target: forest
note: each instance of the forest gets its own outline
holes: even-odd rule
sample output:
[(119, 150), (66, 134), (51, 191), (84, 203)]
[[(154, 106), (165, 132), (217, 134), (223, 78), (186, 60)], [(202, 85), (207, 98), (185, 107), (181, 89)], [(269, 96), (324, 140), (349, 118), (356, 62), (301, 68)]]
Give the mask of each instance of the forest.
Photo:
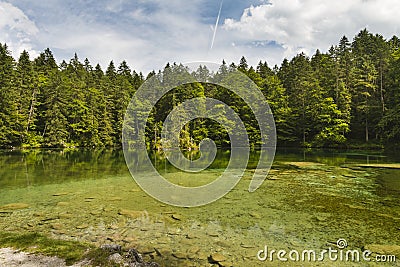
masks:
[[(350, 41), (345, 35), (324, 54), (318, 49), (311, 58), (301, 53), (290, 59), (284, 59), (280, 66), (271, 67), (262, 59), (257, 66), (249, 66), (245, 57), (241, 58), (240, 62), (228, 64), (223, 61), (218, 72), (238, 70), (247, 75), (262, 91), (273, 112), (276, 125), (278, 146), (345, 148), (394, 148), (400, 144), (400, 39), (395, 36), (386, 40), (382, 35), (370, 33), (367, 29), (363, 29)], [(155, 75), (162, 77), (169, 73), (179, 72), (182, 65), (174, 63), (166, 65), (162, 71), (149, 73), (145, 76), (141, 73), (131, 69), (125, 61), (116, 66), (112, 60), (104, 72), (99, 64), (92, 66), (88, 59), (80, 60), (76, 54), (69, 62), (57, 63), (50, 49), (46, 49), (32, 61), (27, 51), (22, 52), (18, 59), (14, 59), (6, 44), (0, 44), (0, 148), (117, 147), (121, 146), (121, 134), (125, 111), (132, 97), (145, 80)], [(193, 97), (204, 96), (218, 99), (230, 106), (239, 114), (246, 127), (252, 147), (257, 147), (260, 141), (257, 124), (247, 105), (236, 95), (228, 90), (212, 84), (195, 83), (176, 88), (162, 98), (155, 107), (147, 123), (146, 140), (149, 149), (160, 149), (162, 123), (170, 111), (185, 100)], [(206, 137), (212, 138), (219, 147), (229, 146), (229, 139), (224, 129), (211, 120), (197, 119), (186, 124), (181, 133), (181, 144), (183, 148), (196, 147), (199, 141)], [(210, 71), (199, 67), (197, 75), (210, 75)]]

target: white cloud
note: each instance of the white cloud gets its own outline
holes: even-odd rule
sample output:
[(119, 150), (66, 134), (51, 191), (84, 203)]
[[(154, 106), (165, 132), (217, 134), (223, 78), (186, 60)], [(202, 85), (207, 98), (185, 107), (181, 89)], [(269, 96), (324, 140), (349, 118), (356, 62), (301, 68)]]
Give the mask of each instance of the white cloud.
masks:
[[(199, 58), (198, 53), (206, 54), (209, 43), (208, 33), (212, 33), (208, 25), (200, 23), (197, 6), (201, 1), (197, 0), (185, 5), (179, 0), (166, 2), (157, 0), (143, 1), (137, 2), (122, 1), (111, 4), (112, 1), (104, 1), (96, 5), (96, 13), (89, 13), (81, 7), (79, 12), (74, 12), (70, 10), (65, 10), (66, 17), (59, 18), (47, 14), (38, 24), (41, 30), (37, 37), (43, 48), (49, 47), (54, 51), (58, 61), (71, 59), (75, 51), (81, 59), (87, 57), (95, 65), (98, 61), (104, 69), (112, 59), (116, 65), (125, 59), (132, 68), (145, 73), (151, 70), (163, 68), (167, 62), (181, 62)], [(52, 13), (59, 13), (63, 6), (59, 5)]]
[(37, 56), (37, 52), (33, 48), (32, 40), (39, 31), (34, 22), (27, 17), (23, 11), (9, 3), (4, 2), (0, 2), (0, 36), (3, 36), (1, 42), (7, 43), (10, 49), (13, 53), (14, 57), (18, 57), (23, 50), (27, 50), (33, 57)]
[(226, 31), (234, 33), (244, 39), (254, 40), (273, 40), (281, 44), (286, 50), (285, 56), (290, 57), (302, 50), (309, 54), (313, 53), (316, 48), (327, 50), (330, 45), (336, 44), (344, 34), (350, 39), (361, 30), (366, 27), (372, 32), (380, 33), (389, 38), (395, 34), (399, 34), (400, 16), (397, 14), (400, 9), (400, 1), (394, 0), (342, 0), (332, 1), (310, 0), (271, 0), (270, 3), (257, 6), (252, 6), (244, 10), (242, 17), (238, 20), (232, 19), (226, 19), (223, 26)]
[(23, 32), (30, 35), (37, 34), (38, 30), (34, 22), (33, 22), (25, 15), (23, 11), (9, 3), (4, 2), (0, 2), (0, 28), (8, 27), (12, 30)]
[[(228, 62), (238, 62), (241, 56), (245, 55), (252, 64), (263, 58), (271, 58), (272, 52), (261, 47), (253, 48), (249, 41), (244, 42), (235, 34), (219, 28), (213, 49), (209, 51), (210, 44), (213, 32), (212, 26), (215, 22), (219, 6), (219, 2), (214, 5), (204, 0), (194, 0), (189, 2), (181, 0), (135, 0), (131, 1), (121, 0), (76, 1), (72, 4), (61, 0), (45, 0), (41, 1), (13, 0), (13, 5), (6, 3), (2, 3), (9, 10), (15, 11), (19, 18), (0, 16), (3, 23), (1, 29), (0, 42), (7, 41), (16, 58), (23, 48), (32, 51), (34, 47), (41, 51), (48, 47), (52, 50), (58, 62), (72, 58), (75, 51), (82, 61), (86, 56), (93, 64), (100, 63), (104, 69), (112, 59), (117, 64), (123, 60), (127, 61), (133, 69), (146, 73), (153, 69), (157, 70), (164, 67), (167, 62), (213, 61), (220, 62), (224, 59)], [(222, 13), (232, 10), (232, 3), (225, 1)], [(232, 47), (232, 42), (239, 45)], [(279, 56), (273, 55), (279, 60)]]
[(124, 1), (122, 0), (113, 0), (115, 1), (111, 1), (107, 3), (106, 4), (106, 8), (108, 11), (118, 13), (122, 11), (123, 9), (123, 5)]
[(16, 57), (25, 48), (35, 57), (35, 49), (42, 51), (48, 46), (53, 51), (58, 61), (71, 59), (76, 51), (81, 59), (87, 57), (94, 65), (98, 62), (105, 68), (112, 59), (117, 64), (123, 60), (127, 61), (133, 69), (146, 73), (153, 69), (163, 68), (167, 62), (213, 61), (220, 62), (224, 59), (228, 62), (238, 62), (241, 56), (246, 56), (250, 65), (256, 65), (259, 60), (266, 60), (270, 65), (280, 64), (284, 56), (289, 58), (301, 50), (311, 54), (317, 47), (324, 51), (337, 42), (343, 34), (351, 38), (361, 29), (367, 26), (370, 31), (384, 34), (385, 38), (398, 33), (400, 1), (394, 0), (340, 0), (336, 1), (308, 0), (237, 0), (223, 1), (222, 18), (230, 17), (218, 30), (213, 49), (209, 49), (220, 1), (202, 0), (185, 1), (181, 0), (103, 0), (91, 1), (77, 0), (73, 2), (60, 0), (31, 1), (27, 0), (8, 0), (13, 4), (0, 2), (0, 42), (7, 42)]

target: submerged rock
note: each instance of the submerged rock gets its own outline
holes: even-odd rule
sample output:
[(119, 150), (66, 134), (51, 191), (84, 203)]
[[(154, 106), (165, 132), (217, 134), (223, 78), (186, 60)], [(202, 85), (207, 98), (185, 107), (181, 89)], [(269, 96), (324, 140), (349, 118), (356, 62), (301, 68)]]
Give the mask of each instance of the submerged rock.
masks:
[(5, 205), (1, 206), (0, 205), (0, 210), (14, 210), (25, 209), (29, 207), (29, 204), (23, 203), (12, 203), (8, 204)]
[(141, 253), (146, 255), (147, 254), (152, 254), (156, 252), (154, 249), (154, 248), (147, 247), (145, 248), (141, 248), (140, 251)]
[(190, 247), (187, 251), (187, 253), (193, 255), (199, 252), (200, 251), (200, 247), (196, 246), (194, 246)]
[(175, 220), (181, 221), (183, 218), (180, 214), (172, 214), (171, 217)]
[(195, 234), (191, 232), (190, 232), (185, 236), (189, 239), (194, 239), (199, 237)]
[(231, 245), (226, 242), (220, 240), (215, 243), (215, 244), (221, 247), (231, 247), (229, 246)]
[(8, 215), (13, 213), (13, 211), (7, 210), (0, 210), (0, 214), (3, 214), (7, 215), (8, 213)]
[(256, 219), (260, 219), (263, 217), (258, 213), (254, 212), (250, 212), (249, 215), (254, 218)]
[(113, 197), (109, 198), (109, 201), (122, 201), (122, 198), (120, 197)]
[(41, 222), (45, 222), (57, 220), (60, 218), (58, 217), (47, 217), (42, 219), (41, 218)]
[(361, 164), (357, 165), (357, 167), (366, 168), (378, 168), (395, 169), (400, 169), (400, 164), (396, 163), (392, 164)]
[(400, 257), (400, 246), (398, 245), (385, 245), (373, 244), (369, 244), (364, 247), (365, 250), (369, 250), (372, 252), (382, 255), (395, 255), (399, 257)]
[(217, 232), (209, 231), (211, 232), (207, 232), (207, 236), (208, 235), (212, 237), (218, 237), (219, 235), (219, 233)]
[(348, 178), (357, 178), (357, 176), (350, 174), (344, 174), (341, 176)]
[(64, 196), (70, 194), (67, 192), (57, 192), (59, 193), (54, 193), (52, 196), (58, 197), (56, 196)]
[(84, 224), (76, 226), (76, 229), (81, 229), (79, 230), (84, 229), (85, 229), (89, 227), (87, 224)]
[(59, 223), (53, 223), (49, 226), (53, 229), (56, 230), (62, 230), (64, 226), (63, 224)]
[(120, 215), (122, 215), (135, 219), (143, 217), (147, 215), (147, 213), (143, 211), (138, 211), (125, 209), (121, 209), (118, 213)]
[(200, 260), (206, 260), (207, 258), (207, 254), (203, 252), (198, 252), (197, 254), (197, 258)]
[(285, 162), (285, 164), (299, 169), (319, 169), (324, 166), (327, 166), (325, 165), (320, 163), (312, 162)]
[(173, 255), (173, 256), (178, 259), (185, 259), (187, 258), (186, 254), (185, 254), (181, 252), (175, 252), (171, 254)]
[(215, 254), (211, 254), (210, 257), (211, 262), (223, 262), (227, 260), (227, 258), (223, 255), (219, 253), (213, 253)]
[(218, 265), (222, 267), (231, 267), (235, 265), (231, 262), (227, 261), (221, 261), (223, 262), (218, 262)]
[(250, 248), (256, 248), (256, 246), (251, 244), (248, 244), (242, 243), (239, 245), (243, 248), (249, 249)]

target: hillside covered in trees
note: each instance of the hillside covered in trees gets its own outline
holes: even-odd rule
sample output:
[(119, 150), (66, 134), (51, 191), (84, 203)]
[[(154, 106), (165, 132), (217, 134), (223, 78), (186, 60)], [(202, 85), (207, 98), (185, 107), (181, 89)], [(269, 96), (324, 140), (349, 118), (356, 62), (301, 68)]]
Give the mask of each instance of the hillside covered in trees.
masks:
[[(289, 60), (285, 59), (280, 66), (270, 68), (264, 60), (254, 67), (249, 66), (244, 56), (237, 65), (222, 63), (219, 72), (239, 69), (258, 85), (265, 96), (274, 114), (277, 130), (278, 146), (345, 147), (349, 145), (366, 144), (394, 146), (400, 144), (400, 39), (395, 36), (388, 41), (378, 34), (373, 34), (364, 29), (357, 34), (351, 42), (345, 36), (325, 54), (317, 50), (311, 58), (302, 53)], [(168, 64), (161, 73), (151, 72), (145, 77), (140, 73), (131, 70), (125, 61), (116, 66), (112, 61), (104, 72), (99, 65), (92, 66), (88, 59), (80, 61), (76, 54), (68, 63), (64, 61), (58, 65), (49, 48), (32, 61), (25, 50), (17, 60), (13, 58), (6, 44), (0, 44), (0, 147), (108, 147), (121, 145), (121, 131), (126, 108), (135, 92), (147, 78), (156, 75), (163, 77), (168, 73), (180, 71), (181, 65)], [(146, 136), (149, 150), (159, 147), (162, 122), (174, 106), (192, 97), (205, 96), (218, 99), (231, 106), (241, 117), (247, 128), (251, 144), (257, 147), (259, 130), (247, 105), (230, 91), (211, 84), (196, 83), (176, 88), (160, 100), (148, 122)], [(213, 138), (218, 146), (229, 146), (226, 132), (212, 120), (197, 119), (185, 126), (181, 134), (183, 147), (195, 146), (204, 137)], [(210, 75), (209, 69), (199, 68), (196, 75)]]

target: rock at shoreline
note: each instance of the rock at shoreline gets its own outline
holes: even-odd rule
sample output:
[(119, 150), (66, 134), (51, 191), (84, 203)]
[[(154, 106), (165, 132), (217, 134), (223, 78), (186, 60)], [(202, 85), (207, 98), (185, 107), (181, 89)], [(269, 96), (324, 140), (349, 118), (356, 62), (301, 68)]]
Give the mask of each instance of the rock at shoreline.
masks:
[(111, 253), (118, 253), (122, 251), (122, 246), (115, 244), (105, 244), (100, 247), (100, 248)]
[(104, 252), (109, 254), (108, 258), (107, 259), (112, 263), (116, 263), (122, 266), (146, 267), (159, 267), (158, 263), (152, 262), (146, 262), (144, 261), (142, 256), (137, 250), (132, 248), (128, 250), (123, 250), (122, 246), (115, 244), (105, 244), (100, 247)]
[(122, 255), (118, 253), (115, 253), (111, 255), (108, 258), (109, 261), (116, 263), (120, 265), (123, 265), (124, 263), (124, 259)]

